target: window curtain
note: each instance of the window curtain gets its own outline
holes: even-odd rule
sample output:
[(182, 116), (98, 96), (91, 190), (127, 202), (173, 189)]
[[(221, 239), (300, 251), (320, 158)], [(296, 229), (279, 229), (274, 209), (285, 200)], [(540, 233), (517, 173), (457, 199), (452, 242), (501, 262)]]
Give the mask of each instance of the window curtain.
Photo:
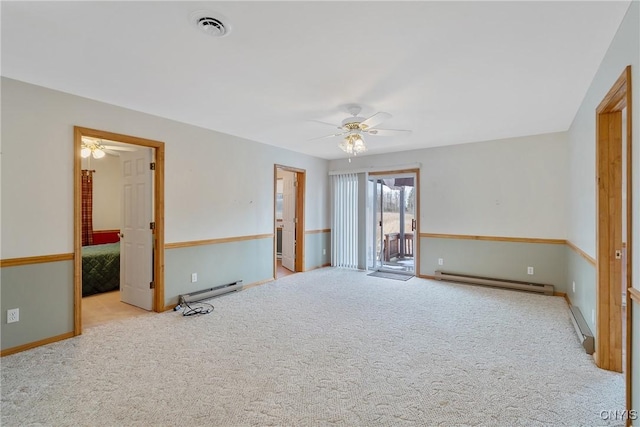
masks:
[(339, 267), (354, 268), (358, 268), (358, 177), (356, 173), (347, 173), (349, 174), (332, 175), (332, 239), (332, 266)]
[(82, 193), (81, 198), (82, 202), (82, 245), (84, 246), (93, 244), (93, 223), (92, 219), (93, 201), (93, 170), (82, 170), (82, 184), (81, 189)]

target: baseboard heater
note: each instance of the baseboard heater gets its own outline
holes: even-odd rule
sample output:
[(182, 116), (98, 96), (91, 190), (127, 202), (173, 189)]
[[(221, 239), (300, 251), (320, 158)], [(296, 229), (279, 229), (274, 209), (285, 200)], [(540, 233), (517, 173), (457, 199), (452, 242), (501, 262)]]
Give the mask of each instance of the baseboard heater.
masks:
[(440, 271), (435, 271), (435, 280), (442, 280), (488, 286), (510, 289), (533, 292), (540, 293), (546, 295), (554, 295), (554, 289), (553, 285), (545, 284), (537, 284), (533, 283), (483, 277), (451, 273)]
[(243, 286), (242, 284), (242, 280), (234, 282), (224, 285), (217, 286), (190, 293), (181, 295), (179, 297), (179, 304), (182, 304), (184, 302), (196, 302), (208, 299), (225, 294), (241, 290)]
[(587, 354), (593, 354), (595, 350), (594, 345), (594, 337), (578, 307), (571, 305), (570, 307), (571, 315), (571, 319), (579, 340), (585, 350)]

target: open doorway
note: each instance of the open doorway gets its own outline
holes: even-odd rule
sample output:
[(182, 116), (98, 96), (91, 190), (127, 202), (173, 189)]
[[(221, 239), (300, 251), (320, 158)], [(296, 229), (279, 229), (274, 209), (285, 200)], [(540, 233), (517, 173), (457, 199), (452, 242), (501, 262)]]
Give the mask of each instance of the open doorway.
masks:
[(305, 181), (306, 174), (304, 170), (280, 165), (274, 165), (274, 279), (282, 277), (298, 272), (304, 271), (304, 203)]
[(369, 225), (367, 235), (367, 265), (368, 269), (404, 274), (412, 276), (416, 274), (417, 220), (417, 172), (397, 172), (368, 174), (368, 221)]
[(630, 264), (632, 246), (631, 213), (632, 200), (631, 169), (631, 115), (627, 114), (631, 107), (631, 70), (628, 66), (615, 83), (597, 108), (596, 133), (597, 197), (597, 230), (596, 234), (597, 258), (596, 351), (596, 364), (601, 368), (622, 373), (624, 364), (629, 367), (630, 349), (623, 350), (628, 340), (624, 335), (628, 329), (630, 320), (623, 299), (628, 285), (632, 283), (631, 278), (632, 269)]
[[(96, 130), (76, 127), (74, 138), (75, 168), (74, 191), (74, 301), (74, 334), (82, 333), (83, 319), (94, 323), (153, 310), (159, 312), (164, 310), (164, 223), (163, 219), (164, 181), (164, 146), (161, 142)], [(99, 216), (98, 230), (94, 229), (93, 190), (87, 198), (87, 188), (92, 188), (100, 176), (97, 198), (99, 208), (107, 211), (108, 220)], [(101, 229), (107, 224), (109, 229)]]
[[(85, 329), (115, 320), (146, 313), (147, 310), (125, 302), (127, 298), (123, 298), (121, 286), (121, 244), (123, 207), (122, 171), (125, 154), (151, 148), (137, 146), (87, 137), (83, 137), (83, 147), (81, 151), (82, 181), (82, 266), (81, 274), (82, 288), (82, 324)], [(150, 186), (142, 199), (151, 199)], [(151, 265), (151, 258), (148, 257), (147, 264)]]

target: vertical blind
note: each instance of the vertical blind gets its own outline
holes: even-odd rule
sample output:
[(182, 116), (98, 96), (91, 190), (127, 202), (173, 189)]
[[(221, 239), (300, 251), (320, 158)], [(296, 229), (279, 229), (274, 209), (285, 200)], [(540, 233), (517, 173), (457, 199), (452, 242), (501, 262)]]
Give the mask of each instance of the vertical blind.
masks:
[(358, 178), (356, 173), (348, 173), (348, 174), (332, 175), (332, 199), (333, 203), (332, 222), (332, 249), (331, 254), (333, 267), (358, 268)]

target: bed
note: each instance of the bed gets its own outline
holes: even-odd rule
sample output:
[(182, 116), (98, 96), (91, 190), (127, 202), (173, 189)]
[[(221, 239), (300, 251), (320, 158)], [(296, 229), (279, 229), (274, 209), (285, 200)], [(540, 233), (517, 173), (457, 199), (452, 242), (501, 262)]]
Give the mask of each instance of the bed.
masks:
[(82, 247), (82, 297), (120, 289), (120, 241), (116, 242), (99, 244)]

